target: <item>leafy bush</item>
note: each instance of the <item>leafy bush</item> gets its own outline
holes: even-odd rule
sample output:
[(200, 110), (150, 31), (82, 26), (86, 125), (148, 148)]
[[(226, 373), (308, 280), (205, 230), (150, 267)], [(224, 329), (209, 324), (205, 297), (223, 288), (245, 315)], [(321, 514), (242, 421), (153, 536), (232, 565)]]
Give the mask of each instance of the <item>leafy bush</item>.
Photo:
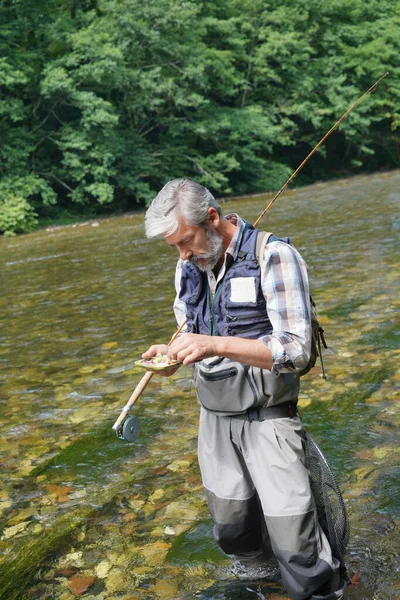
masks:
[(31, 232), (37, 223), (37, 215), (32, 207), (26, 199), (20, 196), (10, 195), (0, 198), (0, 233), (3, 233), (7, 236), (15, 235), (17, 233)]
[(35, 202), (44, 206), (55, 205), (57, 197), (54, 191), (45, 180), (35, 175), (31, 175), (16, 177), (6, 177), (0, 183), (0, 233), (10, 235), (32, 231), (37, 223), (37, 214), (35, 210)]

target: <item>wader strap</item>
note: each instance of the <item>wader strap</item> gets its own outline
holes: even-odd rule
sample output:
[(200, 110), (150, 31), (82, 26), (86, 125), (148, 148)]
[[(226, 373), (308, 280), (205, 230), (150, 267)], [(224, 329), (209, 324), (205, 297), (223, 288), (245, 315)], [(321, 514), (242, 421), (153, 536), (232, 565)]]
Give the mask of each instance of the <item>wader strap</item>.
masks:
[(290, 403), (283, 403), (275, 406), (267, 407), (257, 407), (249, 409), (245, 414), (230, 415), (230, 417), (251, 422), (256, 421), (262, 421), (270, 419), (285, 418), (294, 418), (297, 414), (297, 404), (289, 402)]

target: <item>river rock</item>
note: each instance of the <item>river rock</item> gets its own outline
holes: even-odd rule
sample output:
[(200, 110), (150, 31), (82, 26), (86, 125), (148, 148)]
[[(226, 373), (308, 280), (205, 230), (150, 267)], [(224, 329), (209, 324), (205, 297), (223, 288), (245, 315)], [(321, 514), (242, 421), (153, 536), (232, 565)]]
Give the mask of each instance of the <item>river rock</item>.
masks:
[(72, 552), (61, 558), (59, 562), (61, 568), (62, 567), (66, 566), (71, 567), (82, 567), (84, 566), (84, 562), (82, 558), (83, 553), (81, 552), (83, 551), (75, 551), (77, 552)]
[(191, 464), (189, 460), (183, 459), (181, 460), (176, 460), (169, 464), (167, 467), (170, 471), (177, 472), (185, 471), (189, 469)]
[(165, 493), (163, 489), (156, 489), (149, 497), (149, 502), (155, 502), (160, 499), (163, 498), (164, 494)]
[(128, 587), (133, 585), (130, 575), (127, 572), (120, 569), (113, 569), (108, 575), (105, 582), (107, 591), (111, 593), (123, 591), (127, 589)]
[(165, 518), (171, 519), (178, 522), (183, 521), (193, 521), (197, 518), (198, 514), (198, 510), (191, 506), (186, 502), (178, 502), (173, 502), (166, 507), (165, 514)]
[(162, 541), (158, 541), (151, 544), (148, 544), (142, 548), (142, 552), (144, 560), (146, 565), (155, 566), (161, 565), (163, 563), (170, 548), (170, 544), (168, 544)]
[(55, 497), (59, 503), (67, 502), (69, 498), (69, 493), (74, 489), (70, 486), (59, 486), (52, 484), (46, 485), (46, 489), (50, 497)]
[(26, 507), (28, 508), (21, 509), (17, 514), (10, 518), (7, 524), (8, 525), (13, 525), (17, 524), (21, 522), (30, 520), (35, 513), (37, 512), (36, 508), (30, 507)]
[(105, 579), (110, 570), (112, 566), (110, 562), (106, 560), (103, 560), (105, 561), (101, 561), (95, 568), (95, 570), (96, 576), (100, 579)]
[(82, 595), (84, 593), (93, 585), (95, 581), (95, 577), (90, 575), (75, 575), (71, 577), (68, 583), (69, 588), (72, 594), (76, 596)]
[(178, 587), (176, 583), (172, 581), (160, 580), (155, 583), (155, 585), (150, 587), (150, 591), (154, 592), (158, 598), (166, 600), (177, 597)]
[(25, 522), (23, 522), (4, 529), (3, 534), (1, 538), (2, 540), (6, 540), (11, 538), (25, 530), (29, 524), (29, 521)]
[(146, 503), (142, 500), (140, 500), (132, 498), (133, 499), (129, 499), (128, 502), (129, 506), (135, 511), (139, 511), (144, 505)]
[(2, 515), (6, 510), (12, 506), (12, 504), (10, 501), (6, 500), (5, 500), (1, 502), (0, 503), (0, 515)]
[(165, 535), (174, 536), (176, 535), (176, 531), (173, 527), (167, 526), (164, 529), (164, 531)]

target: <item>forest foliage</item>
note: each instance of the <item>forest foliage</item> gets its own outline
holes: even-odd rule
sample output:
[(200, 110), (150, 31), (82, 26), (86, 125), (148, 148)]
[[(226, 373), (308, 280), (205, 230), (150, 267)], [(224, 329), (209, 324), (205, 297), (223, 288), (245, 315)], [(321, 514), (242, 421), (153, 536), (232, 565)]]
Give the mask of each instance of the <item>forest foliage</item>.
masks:
[(217, 195), (242, 194), (279, 189), (317, 141), (364, 91), (387, 70), (391, 75), (341, 125), (304, 169), (300, 183), (398, 166), (385, 84), (388, 80), (395, 121), (400, 121), (400, 4), (395, 0), (252, 0), (93, 0), (3, 0), (0, 5), (0, 232), (22, 232), (32, 230), (40, 217), (56, 217), (66, 211), (100, 214), (129, 211), (146, 205), (165, 182), (174, 177), (189, 176), (208, 186)]

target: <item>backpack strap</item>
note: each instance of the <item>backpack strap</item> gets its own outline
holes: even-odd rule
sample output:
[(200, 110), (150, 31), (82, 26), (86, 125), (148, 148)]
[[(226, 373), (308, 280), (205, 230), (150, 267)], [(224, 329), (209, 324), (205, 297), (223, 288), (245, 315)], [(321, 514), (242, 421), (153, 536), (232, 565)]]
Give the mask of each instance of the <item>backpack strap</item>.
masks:
[[(262, 269), (263, 259), (266, 244), (268, 243), (269, 239), (269, 238), (274, 235), (270, 232), (268, 232), (258, 231), (256, 245), (256, 257), (260, 266)], [(280, 238), (275, 238), (278, 239)]]
[(273, 234), (274, 233), (268, 232), (258, 231), (255, 251), (256, 253), (256, 257), (261, 269), (263, 265), (263, 260), (265, 248), (268, 243), (275, 241), (282, 241), (290, 245), (292, 245), (289, 237), (280, 238)]

